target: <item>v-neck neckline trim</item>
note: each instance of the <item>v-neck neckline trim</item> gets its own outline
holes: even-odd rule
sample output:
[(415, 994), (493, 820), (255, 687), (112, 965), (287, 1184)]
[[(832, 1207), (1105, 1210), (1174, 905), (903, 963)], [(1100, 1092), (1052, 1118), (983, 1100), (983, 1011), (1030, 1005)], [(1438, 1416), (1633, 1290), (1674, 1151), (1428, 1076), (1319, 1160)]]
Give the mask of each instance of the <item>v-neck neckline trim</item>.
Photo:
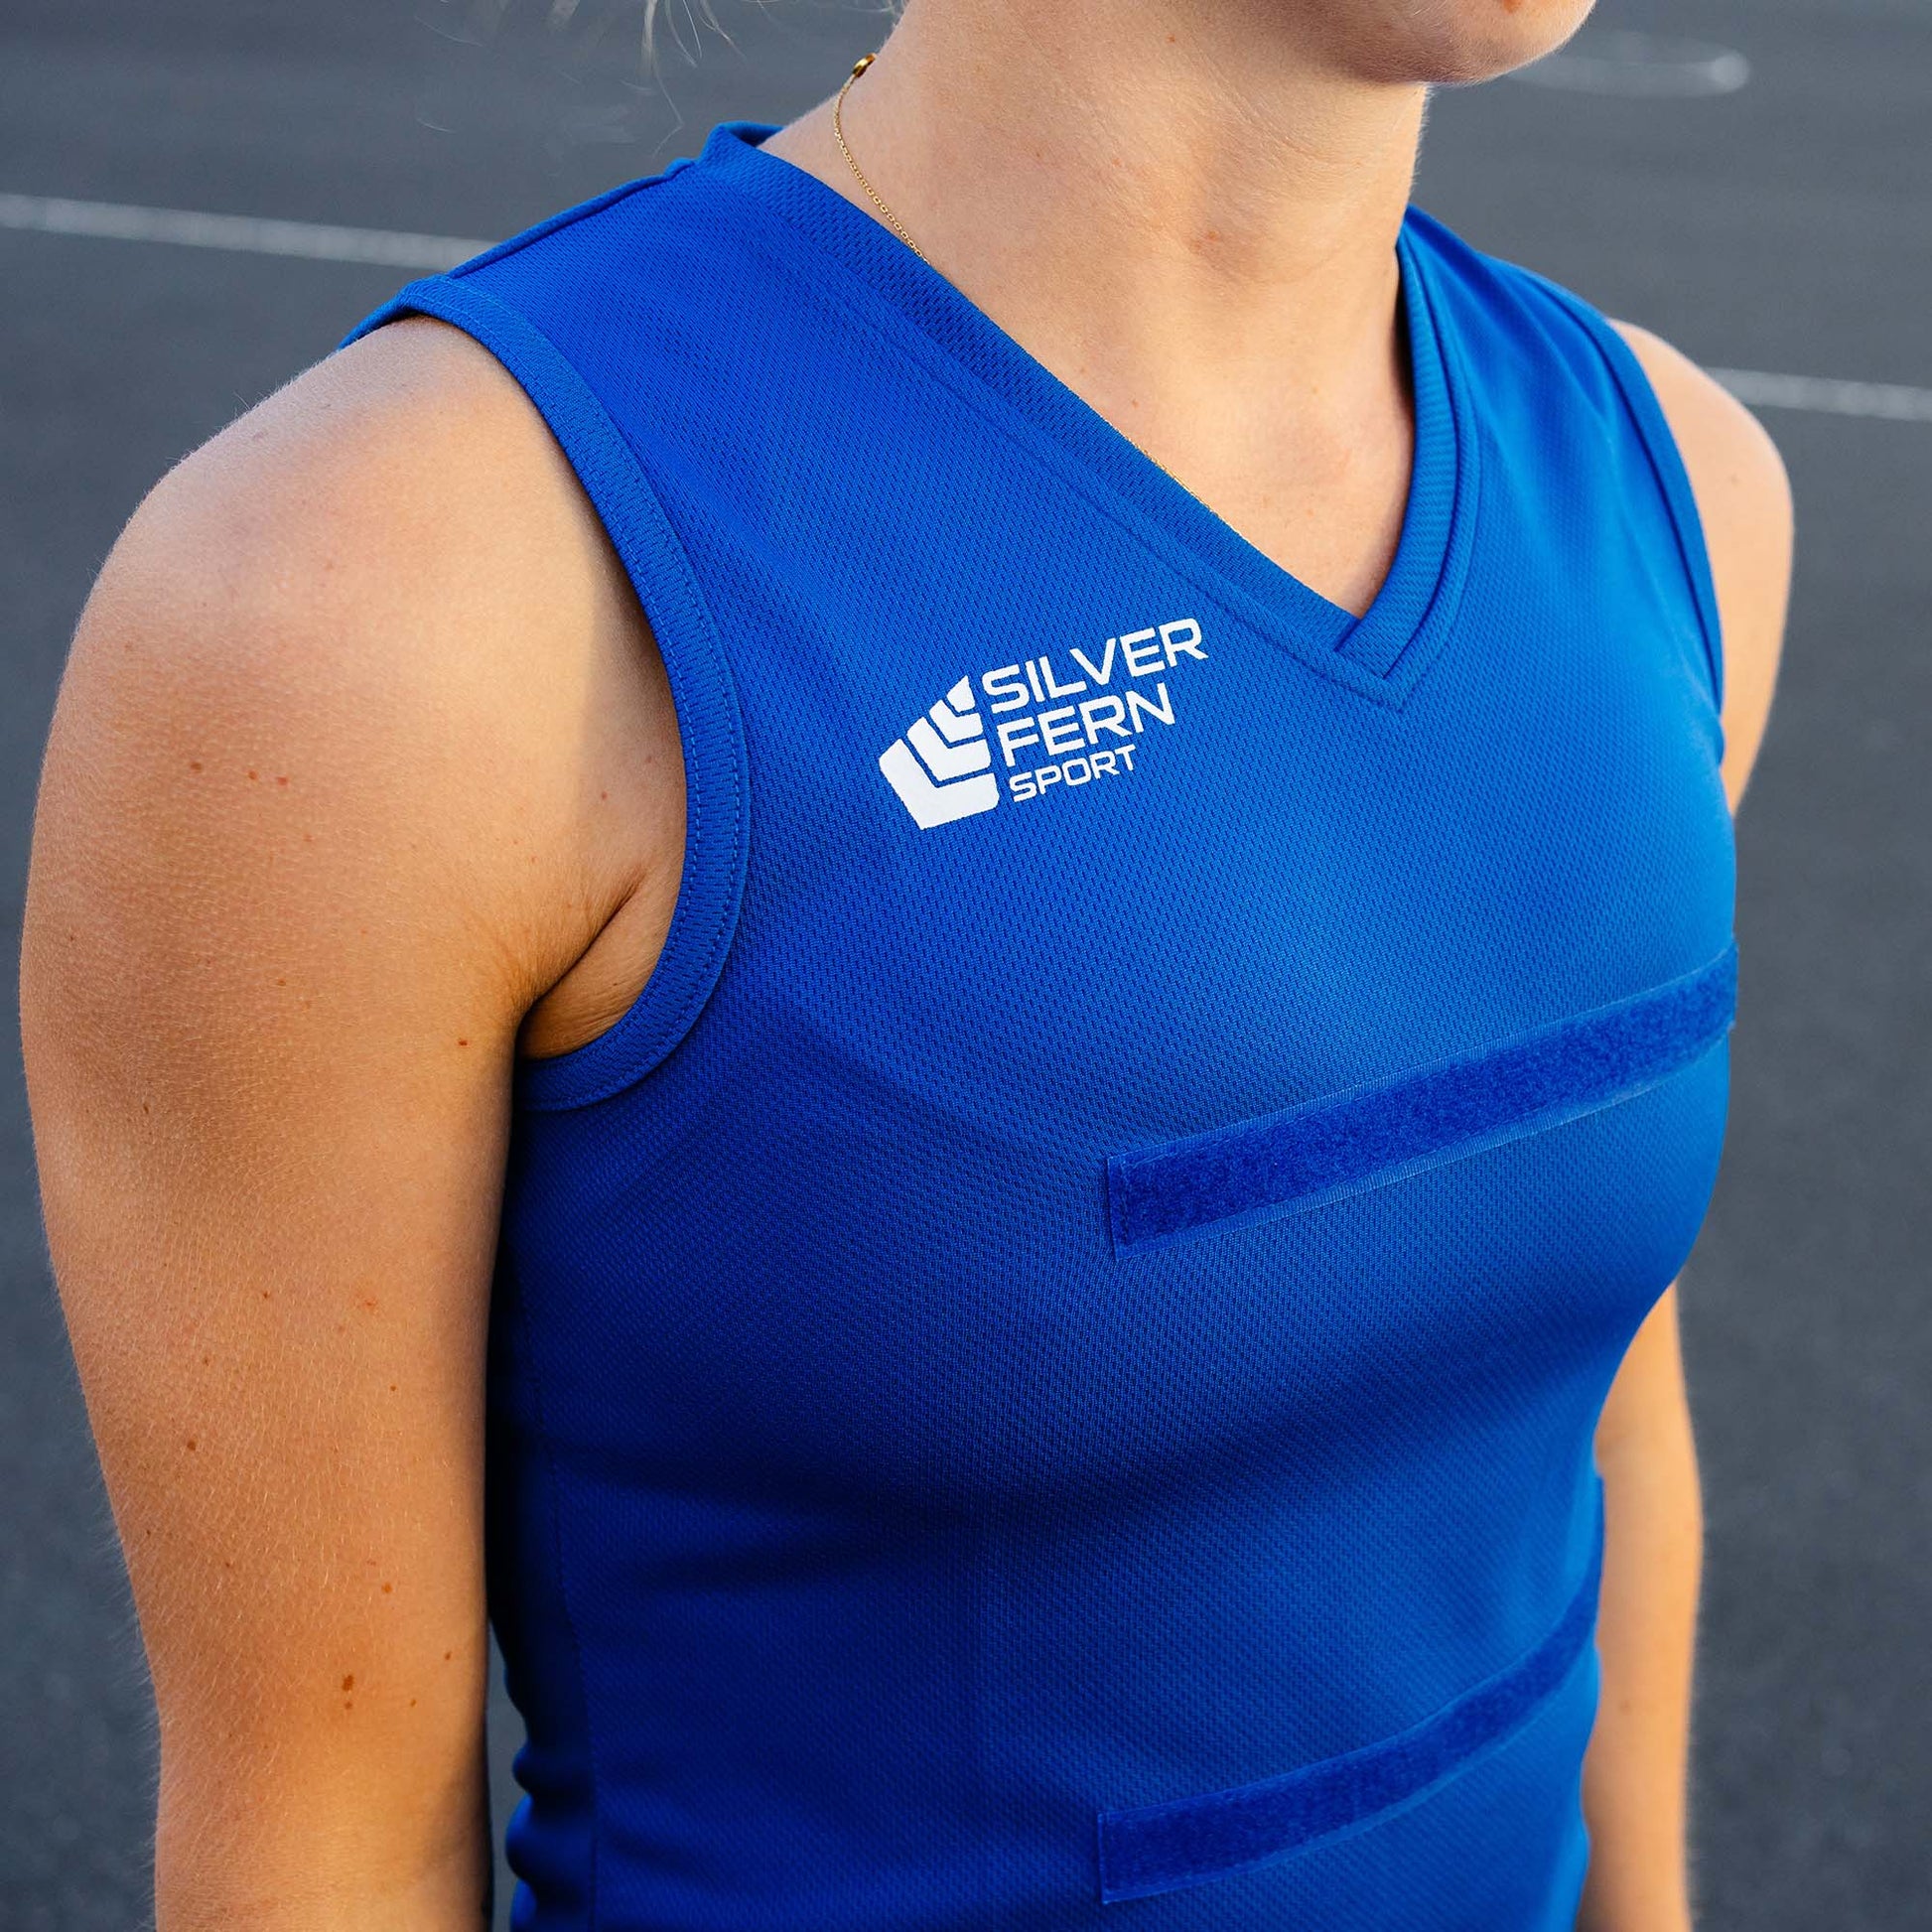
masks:
[(771, 124), (739, 120), (716, 125), (692, 164), (759, 202), (869, 289), (911, 330), (943, 350), (979, 390), (998, 400), (1009, 427), (1024, 423), (1035, 455), (1054, 450), (1060, 463), (1166, 553), (1195, 565), (1189, 572), (1240, 618), (1309, 666), (1375, 701), (1400, 708), (1449, 632), (1466, 568), (1477, 503), (1479, 439), (1468, 417), (1463, 374), (1452, 339), (1446, 334), (1411, 210), (1396, 243), (1414, 395), (1415, 451), (1397, 553), (1368, 611), (1358, 619), (1275, 562), (1144, 452), (887, 227), (812, 174), (761, 149)]

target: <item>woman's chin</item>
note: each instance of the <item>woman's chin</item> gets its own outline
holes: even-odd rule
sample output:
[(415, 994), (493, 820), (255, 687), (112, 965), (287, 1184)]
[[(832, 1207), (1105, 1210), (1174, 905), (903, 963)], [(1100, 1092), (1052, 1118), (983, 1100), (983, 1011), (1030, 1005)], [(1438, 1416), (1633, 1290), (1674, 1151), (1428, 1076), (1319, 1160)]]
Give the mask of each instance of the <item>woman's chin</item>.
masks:
[(1488, 80), (1534, 62), (1562, 46), (1587, 18), (1594, 0), (1391, 0), (1384, 6), (1365, 7), (1326, 0), (1335, 26), (1353, 42), (1353, 50), (1381, 78), (1438, 84), (1470, 84)]

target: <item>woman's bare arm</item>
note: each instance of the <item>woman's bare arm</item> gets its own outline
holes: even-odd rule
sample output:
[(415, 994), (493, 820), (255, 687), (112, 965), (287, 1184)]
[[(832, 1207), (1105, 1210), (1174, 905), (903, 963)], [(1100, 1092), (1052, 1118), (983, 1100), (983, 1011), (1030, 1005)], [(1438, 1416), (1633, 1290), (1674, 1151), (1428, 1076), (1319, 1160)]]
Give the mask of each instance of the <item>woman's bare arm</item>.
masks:
[(472, 1927), (486, 1895), (482, 1733), (486, 1660), (481, 1526), (483, 1342), (514, 1045), (523, 1017), (585, 957), (620, 907), (660, 938), (683, 832), (673, 720), (617, 563), (553, 444), (507, 375), (455, 331), (410, 322), (342, 353), (248, 415), (161, 483), (117, 545), (84, 615), (57, 710), (36, 826), (23, 960), (23, 1022), (49, 1240), (155, 1683), (162, 1743), (156, 1877), (159, 1930)]
[(1588, 1932), (1686, 1932), (1692, 1922), (1686, 1841), (1688, 1752), (1703, 1528), (1700, 1482), (1679, 1354), (1677, 1287), (1673, 1286), (1647, 1317), (1618, 1372), (1596, 1436), (1596, 1462), (1605, 1486), (1606, 1542), (1597, 1640), (1601, 1673), (1600, 1707), (1586, 1765), (1585, 1802), (1592, 1843), (1588, 1880), (1579, 1924)]
[[(1580, 1924), (1589, 1932), (1685, 1932), (1692, 1918), (1686, 1848), (1687, 1781), (1703, 1528), (1701, 1488), (1679, 1344), (1678, 1290), (1674, 1284), (1644, 1322), (1615, 1378), (1596, 1437), (1596, 1460), (1605, 1485), (1607, 1535), (1598, 1641), (1602, 1680), (1599, 1714), (1586, 1766), (1585, 1797), (1593, 1850)], [(1769, 439), (1743, 408), (1670, 346), (1633, 328), (1625, 331), (1657, 389), (1690, 474), (1709, 547), (1725, 634), (1725, 794), (1735, 811), (1766, 728), (1781, 648), (1792, 549), (1792, 509), (1783, 468)]]

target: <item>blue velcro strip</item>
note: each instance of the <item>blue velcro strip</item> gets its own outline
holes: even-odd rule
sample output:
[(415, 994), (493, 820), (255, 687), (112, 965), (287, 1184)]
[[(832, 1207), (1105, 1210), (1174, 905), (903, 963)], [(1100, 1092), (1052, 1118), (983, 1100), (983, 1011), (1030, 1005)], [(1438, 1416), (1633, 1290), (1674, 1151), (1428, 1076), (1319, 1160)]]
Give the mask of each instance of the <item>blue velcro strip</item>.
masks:
[(1703, 968), (1638, 994), (1484, 1047), (1230, 1127), (1114, 1157), (1108, 1163), (1109, 1211), (1114, 1250), (1128, 1253), (1311, 1207), (1568, 1121), (1643, 1092), (1694, 1062), (1723, 1037), (1735, 1016), (1736, 952), (1733, 942)]
[(1599, 1505), (1588, 1571), (1559, 1622), (1531, 1651), (1413, 1727), (1360, 1749), (1250, 1784), (1150, 1806), (1099, 1813), (1100, 1899), (1111, 1902), (1184, 1887), (1281, 1862), (1311, 1847), (1372, 1827), (1422, 1801), (1520, 1733), (1562, 1687), (1594, 1634), (1604, 1529)]

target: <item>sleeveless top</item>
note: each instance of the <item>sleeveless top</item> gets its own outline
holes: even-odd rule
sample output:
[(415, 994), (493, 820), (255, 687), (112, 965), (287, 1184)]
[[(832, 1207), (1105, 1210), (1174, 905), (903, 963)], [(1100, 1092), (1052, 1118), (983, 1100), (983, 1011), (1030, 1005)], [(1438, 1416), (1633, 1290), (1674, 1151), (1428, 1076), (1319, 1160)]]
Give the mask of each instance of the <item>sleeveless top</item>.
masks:
[(1732, 826), (1720, 776), (1721, 652), (1711, 576), (1684, 468), (1639, 364), (1593, 310), (1410, 211), (1398, 247), (1418, 437), (1394, 569), (1359, 621), (1247, 544), (873, 218), (728, 122), (701, 152), (402, 292), (355, 333), (410, 312), (443, 318), (493, 351), (544, 414), (622, 558), (669, 671), (687, 774), (688, 850), (664, 955), (631, 1010), (591, 1044), (519, 1070), (491, 1314), (486, 1488), (489, 1608), (527, 1733), (508, 1845), (522, 1932), (1550, 1932), (1573, 1925), (1587, 1851), (1579, 1773), (1594, 1711), (1602, 1498), (1591, 1436), (1620, 1355), (1693, 1247), (1721, 1158), (1735, 981)]

